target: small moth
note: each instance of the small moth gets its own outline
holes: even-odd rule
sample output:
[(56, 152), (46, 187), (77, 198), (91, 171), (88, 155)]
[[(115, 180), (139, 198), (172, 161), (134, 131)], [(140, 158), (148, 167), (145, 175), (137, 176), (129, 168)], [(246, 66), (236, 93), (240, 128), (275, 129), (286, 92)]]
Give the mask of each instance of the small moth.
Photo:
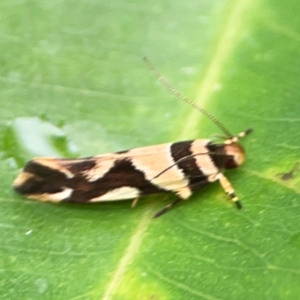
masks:
[(158, 71), (145, 57), (145, 62), (149, 68), (169, 91), (202, 113), (218, 126), (226, 135), (222, 142), (215, 142), (208, 139), (200, 139), (170, 143), (139, 148), (113, 153), (101, 154), (93, 157), (74, 159), (63, 159), (47, 157), (37, 157), (28, 162), (13, 183), (14, 190), (28, 198), (42, 201), (59, 202), (87, 203), (134, 199), (134, 204), (139, 197), (159, 193), (174, 193), (178, 198), (155, 214), (154, 218), (162, 215), (180, 201), (187, 199), (195, 192), (212, 182), (219, 181), (224, 191), (240, 210), (242, 207), (229, 180), (223, 174), (224, 170), (238, 167), (245, 161), (245, 152), (238, 140), (252, 131), (252, 129), (248, 129), (234, 136), (227, 130), (221, 122), (205, 110), (177, 91)]

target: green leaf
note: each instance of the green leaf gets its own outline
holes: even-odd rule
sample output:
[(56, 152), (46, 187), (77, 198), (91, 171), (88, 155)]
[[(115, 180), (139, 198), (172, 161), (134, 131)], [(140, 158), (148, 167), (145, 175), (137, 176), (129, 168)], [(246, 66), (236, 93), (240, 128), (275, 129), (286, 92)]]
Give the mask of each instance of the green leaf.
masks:
[[(0, 3), (1, 29), (0, 84), (1, 88), (0, 131), (1, 155), (0, 224), (1, 238), (0, 273), (0, 299), (7, 299), (239, 299), (298, 299), (300, 291), (299, 170), (293, 167), (299, 162), (300, 122), (299, 92), (300, 36), (299, 1), (290, 1), (288, 6), (281, 1), (169, 1), (153, 2), (55, 1), (13, 0)], [(235, 209), (217, 183), (212, 184), (155, 221), (151, 216), (175, 198), (159, 195), (140, 199), (136, 208), (130, 209), (130, 201), (84, 205), (56, 205), (23, 199), (11, 190), (13, 180), (25, 162), (36, 155), (51, 155), (67, 157), (85, 156), (172, 141), (199, 138), (209, 138), (215, 134), (223, 134), (210, 121), (165, 91), (141, 61), (145, 54), (176, 87), (215, 115), (235, 134), (249, 127), (254, 127), (254, 133), (243, 141), (247, 152), (247, 161), (241, 168), (226, 173), (244, 205), (242, 212)], [(291, 176), (282, 174), (292, 170)]]

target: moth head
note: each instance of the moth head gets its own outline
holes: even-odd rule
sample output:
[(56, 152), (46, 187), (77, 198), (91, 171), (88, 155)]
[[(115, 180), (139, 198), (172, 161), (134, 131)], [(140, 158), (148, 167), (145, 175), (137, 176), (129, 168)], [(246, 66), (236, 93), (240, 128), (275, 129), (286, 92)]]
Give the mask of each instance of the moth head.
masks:
[(226, 159), (224, 168), (229, 169), (235, 168), (241, 165), (242, 165), (245, 160), (245, 151), (242, 145), (236, 142), (231, 142), (233, 143), (225, 144), (224, 147), (225, 153), (227, 158)]
[(231, 137), (224, 141), (224, 150), (227, 157), (226, 161), (225, 162), (225, 167), (226, 169), (230, 169), (235, 168), (241, 165), (242, 165), (245, 160), (245, 151), (243, 147), (239, 142), (240, 139), (246, 136), (250, 133), (252, 132), (252, 128), (249, 128), (244, 131), (241, 132), (235, 136)]

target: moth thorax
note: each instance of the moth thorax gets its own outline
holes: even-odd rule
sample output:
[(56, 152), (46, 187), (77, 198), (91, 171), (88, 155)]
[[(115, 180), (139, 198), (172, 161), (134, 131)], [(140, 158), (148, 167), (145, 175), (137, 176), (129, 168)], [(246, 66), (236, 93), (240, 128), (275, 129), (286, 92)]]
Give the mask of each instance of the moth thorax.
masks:
[(226, 169), (230, 169), (235, 168), (241, 165), (245, 160), (245, 152), (243, 147), (238, 143), (232, 142), (234, 143), (226, 144), (224, 146), (224, 150), (228, 158), (225, 163), (225, 167)]

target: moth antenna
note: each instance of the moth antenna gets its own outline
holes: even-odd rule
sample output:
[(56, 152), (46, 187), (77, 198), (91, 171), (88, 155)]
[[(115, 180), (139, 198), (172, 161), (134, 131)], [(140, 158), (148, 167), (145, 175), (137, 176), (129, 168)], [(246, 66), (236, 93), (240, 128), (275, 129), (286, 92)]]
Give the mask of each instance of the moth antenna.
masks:
[(214, 123), (226, 134), (228, 138), (232, 138), (233, 136), (219, 120), (214, 116), (198, 105), (190, 99), (178, 91), (174, 86), (170, 84), (166, 78), (162, 76), (162, 75), (154, 65), (149, 61), (147, 57), (143, 57), (144, 62), (145, 62), (148, 67), (154, 74), (161, 83), (173, 94), (177, 97), (191, 106), (195, 109), (199, 111)]
[(150, 180), (152, 180), (159, 177), (160, 176), (175, 166), (176, 166), (181, 162), (188, 160), (199, 155), (218, 154), (217, 155), (219, 154), (211, 152), (210, 152), (207, 152), (203, 153), (198, 153), (191, 155), (190, 155), (183, 157), (175, 162), (175, 163), (166, 168), (159, 173)]
[[(226, 156), (226, 154), (222, 154), (213, 152), (205, 152), (203, 153), (198, 153), (190, 155), (183, 157), (175, 162), (175, 163), (166, 168), (159, 173), (150, 180), (152, 180), (159, 177), (160, 176), (175, 166), (176, 166), (181, 162), (186, 161), (194, 157), (201, 155), (210, 155), (212, 154), (218, 156)], [(205, 177), (204, 174), (203, 177)]]

